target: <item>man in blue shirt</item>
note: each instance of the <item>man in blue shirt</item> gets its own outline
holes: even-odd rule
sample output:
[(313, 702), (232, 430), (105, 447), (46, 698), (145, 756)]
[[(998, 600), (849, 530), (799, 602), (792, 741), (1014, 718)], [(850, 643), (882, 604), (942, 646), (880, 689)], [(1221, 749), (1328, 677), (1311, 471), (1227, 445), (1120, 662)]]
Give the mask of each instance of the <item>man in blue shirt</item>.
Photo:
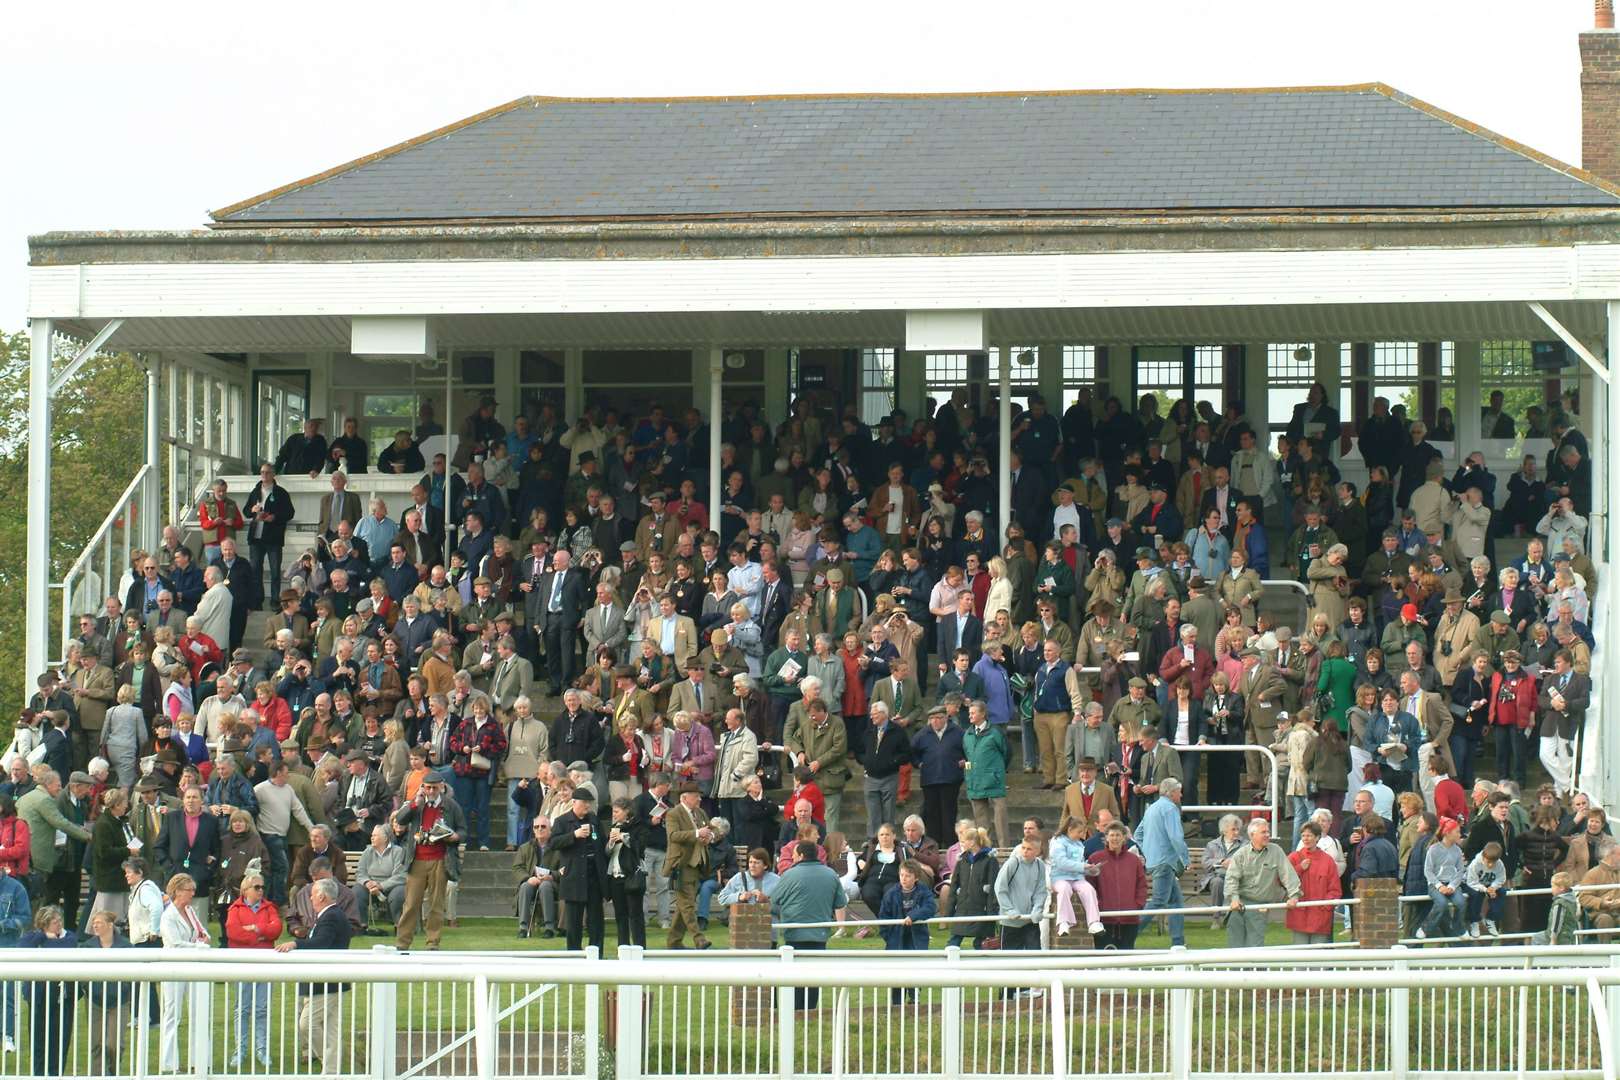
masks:
[[(1150, 879), (1151, 894), (1144, 909), (1179, 908), (1185, 904), (1179, 878), (1189, 864), (1190, 859), (1181, 821), (1182, 784), (1178, 779), (1166, 778), (1159, 783), (1158, 798), (1146, 809), (1136, 832), (1136, 839)], [(1185, 944), (1183, 915), (1173, 914), (1167, 917), (1172, 947)]]

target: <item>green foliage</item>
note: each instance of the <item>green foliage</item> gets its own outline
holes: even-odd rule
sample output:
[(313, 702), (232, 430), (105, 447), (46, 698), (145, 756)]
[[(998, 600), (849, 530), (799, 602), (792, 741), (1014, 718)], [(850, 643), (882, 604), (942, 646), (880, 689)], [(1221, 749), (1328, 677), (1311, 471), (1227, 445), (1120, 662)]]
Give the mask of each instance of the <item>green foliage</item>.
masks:
[[(6, 641), (14, 663), (0, 667), (0, 745), (9, 740), (11, 720), (24, 703), (35, 672), (25, 672), (20, 665), (26, 628), (23, 607), (25, 572), (39, 573), (39, 568), (26, 567), (26, 521), (30, 513), (49, 513), (52, 527), (51, 580), (57, 580), (80, 553), (144, 458), (145, 371), (130, 354), (92, 357), (57, 397), (53, 415), (52, 493), (49, 507), (29, 507), (27, 494), (29, 334), (0, 334), (0, 431), (8, 434), (0, 439), (0, 553), (0, 594), (12, 599), (0, 608), (0, 640)], [(53, 614), (52, 632), (60, 625)]]

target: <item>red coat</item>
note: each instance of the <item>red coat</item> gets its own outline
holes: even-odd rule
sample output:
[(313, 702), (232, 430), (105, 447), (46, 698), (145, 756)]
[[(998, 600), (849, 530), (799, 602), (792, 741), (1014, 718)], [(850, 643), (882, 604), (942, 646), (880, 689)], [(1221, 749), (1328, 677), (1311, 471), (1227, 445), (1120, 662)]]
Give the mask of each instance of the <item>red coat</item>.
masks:
[(31, 848), (31, 837), (29, 825), (17, 815), (0, 819), (0, 867), (9, 872), (11, 876), (20, 880), (25, 879), (30, 870)]
[[(1149, 896), (1148, 882), (1142, 858), (1128, 847), (1116, 854), (1104, 847), (1089, 858), (1088, 862), (1102, 867), (1099, 875), (1090, 879), (1098, 894), (1100, 910), (1105, 911), (1142, 910)], [(1106, 925), (1126, 925), (1139, 924), (1142, 920), (1139, 916), (1109, 917), (1105, 915), (1101, 921)]]
[(205, 543), (217, 544), (226, 538), (232, 538), (237, 530), (243, 527), (245, 523), (242, 513), (234, 501), (227, 498), (223, 503), (219, 503), (211, 496), (202, 500), (199, 506), (199, 525), (204, 535)]
[(293, 724), (291, 712), (286, 700), (273, 694), (268, 702), (261, 704), (255, 701), (251, 707), (259, 712), (261, 725), (268, 727), (273, 731), (278, 742), (284, 742), (291, 736)]
[(793, 807), (798, 801), (805, 800), (812, 805), (812, 818), (816, 821), (825, 822), (826, 817), (824, 796), (817, 783), (811, 781), (788, 796), (783, 809), (784, 820), (794, 818)]
[(223, 659), (223, 653), (218, 643), (206, 633), (182, 636), (177, 643), (178, 652), (188, 665), (194, 684), (199, 679), (204, 668), (210, 665), (219, 665)]
[(1520, 669), (1521, 674), (1511, 687), (1511, 692), (1504, 701), (1502, 690), (1505, 673), (1499, 672), (1492, 676), (1489, 718), (1490, 724), (1504, 726), (1515, 724), (1526, 731), (1536, 723), (1537, 690), (1535, 677)]
[[(1288, 857), (1301, 881), (1301, 900), (1337, 899), (1342, 895), (1337, 865), (1332, 857), (1319, 849), (1314, 854), (1295, 849)], [(1313, 934), (1331, 934), (1334, 910), (1331, 906), (1288, 909), (1284, 924), (1292, 931)], [(1308, 856), (1311, 864), (1307, 870), (1302, 865)]]
[(1171, 689), (1179, 677), (1190, 677), (1192, 685), (1192, 701), (1200, 703), (1207, 692), (1216, 669), (1213, 656), (1201, 646), (1194, 646), (1193, 665), (1184, 672), (1181, 666), (1183, 646), (1179, 642), (1160, 657), (1158, 675)]
[(1465, 823), (1468, 817), (1468, 809), (1466, 796), (1461, 785), (1454, 779), (1449, 777), (1436, 783), (1434, 794), (1435, 812), (1440, 819), (1450, 818)]
[[(228, 910), (225, 928), (228, 948), (272, 949), (284, 930), (282, 920), (274, 904), (266, 900), (261, 901), (258, 912), (253, 911), (242, 898), (238, 898)], [(246, 928), (251, 925), (252, 931)]]

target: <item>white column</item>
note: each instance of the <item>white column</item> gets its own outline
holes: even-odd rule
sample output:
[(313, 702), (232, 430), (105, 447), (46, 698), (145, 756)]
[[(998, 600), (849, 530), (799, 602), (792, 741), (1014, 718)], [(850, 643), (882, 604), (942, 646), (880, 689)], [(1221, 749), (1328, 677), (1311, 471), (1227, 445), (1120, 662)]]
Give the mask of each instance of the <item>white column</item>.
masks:
[(1039, 374), (1038, 383), (1039, 391), (1046, 400), (1048, 412), (1061, 418), (1064, 411), (1063, 398), (1063, 346), (1059, 344), (1040, 345), (1036, 351)]
[(782, 347), (766, 348), (764, 355), (764, 399), (762, 403), (763, 412), (773, 430), (787, 419), (790, 393), (792, 389), (789, 384), (789, 349)]
[(998, 552), (1003, 545), (1011, 515), (1012, 484), (1010, 464), (1011, 444), (1011, 356), (1009, 347), (1003, 346), (994, 351), (999, 354), (998, 373), (998, 445), (1000, 449), (998, 464), (997, 527), (999, 535), (997, 545)]
[(1582, 377), (1581, 402), (1585, 413), (1584, 424), (1591, 432), (1589, 445), (1594, 451), (1590, 456), (1592, 501), (1593, 509), (1589, 516), (1588, 552), (1595, 562), (1613, 557), (1607, 555), (1607, 539), (1610, 534), (1608, 507), (1606, 503), (1609, 468), (1607, 448), (1611, 446), (1614, 430), (1610, 425), (1608, 416), (1610, 387), (1583, 363), (1581, 367)]
[[(1605, 524), (1608, 537), (1607, 561), (1603, 571), (1610, 576), (1605, 589), (1605, 607), (1602, 613), (1605, 644), (1603, 651), (1603, 685), (1600, 736), (1586, 752), (1584, 773), (1596, 776), (1594, 796), (1606, 805), (1613, 804), (1617, 789), (1615, 779), (1608, 773), (1620, 752), (1620, 642), (1609, 637), (1609, 631), (1620, 619), (1620, 589), (1613, 580), (1613, 568), (1620, 563), (1620, 534), (1608, 524), (1620, 503), (1620, 469), (1608, 468), (1606, 474)], [(1620, 429), (1620, 395), (1611, 384), (1607, 389), (1607, 409), (1601, 437), (1590, 440), (1594, 460), (1612, 453), (1612, 440)], [(1612, 373), (1620, 369), (1620, 300), (1610, 300), (1607, 305), (1607, 328), (1606, 355), (1608, 370)], [(1594, 504), (1598, 503), (1598, 488), (1594, 486)]]
[[(906, 413), (909, 421), (914, 421), (922, 415), (926, 396), (926, 354), (897, 348), (895, 360), (895, 389), (896, 407)], [(909, 433), (896, 431), (896, 437), (903, 437)]]
[(29, 388), (29, 439), (28, 498), (31, 511), (27, 516), (26, 539), (25, 612), (26, 619), (24, 687), (45, 670), (47, 660), (49, 584), (52, 574), (50, 559), (51, 451), (51, 410), (50, 387), (54, 325), (50, 319), (34, 319), (30, 325), (31, 345)]
[[(1457, 429), (1456, 464), (1460, 465), (1463, 458), (1481, 445), (1481, 406), (1482, 398), (1481, 349), (1478, 341), (1456, 341), (1454, 345), (1454, 402), (1453, 411)], [(1500, 469), (1503, 463), (1487, 455), (1487, 465), (1493, 469)]]
[(722, 495), (721, 454), (722, 398), (724, 360), (722, 348), (712, 346), (707, 349), (709, 389), (708, 423), (709, 427), (709, 480), (708, 503), (710, 520), (717, 524)]
[(1271, 442), (1267, 428), (1269, 422), (1268, 377), (1268, 343), (1250, 343), (1245, 345), (1245, 363), (1244, 384), (1242, 397), (1247, 415), (1256, 433), (1256, 446), (1263, 449), (1267, 448)]
[[(155, 550), (160, 543), (161, 479), (159, 470), (161, 462), (160, 413), (162, 377), (161, 373), (162, 359), (161, 354), (148, 354), (146, 377), (146, 441), (145, 460), (150, 470), (142, 493), (140, 543), (143, 549), (149, 551)], [(106, 582), (106, 588), (110, 592), (117, 582)]]

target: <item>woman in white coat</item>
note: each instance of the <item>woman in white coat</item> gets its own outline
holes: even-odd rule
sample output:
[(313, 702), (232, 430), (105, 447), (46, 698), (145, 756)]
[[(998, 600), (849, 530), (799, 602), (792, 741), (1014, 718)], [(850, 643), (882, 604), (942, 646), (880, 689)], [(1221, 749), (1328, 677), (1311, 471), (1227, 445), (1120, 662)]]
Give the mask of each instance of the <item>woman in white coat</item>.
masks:
[[(196, 882), (189, 874), (177, 873), (169, 881), (166, 893), (168, 901), (160, 920), (160, 931), (163, 948), (206, 948), (212, 941), (203, 921), (191, 907), (197, 891)], [(179, 1070), (179, 1027), (182, 1002), (191, 993), (193, 983), (162, 983), (161, 1010), (160, 1056), (159, 1069), (163, 1072), (173, 1072)], [(210, 988), (204, 983), (204, 993)]]

